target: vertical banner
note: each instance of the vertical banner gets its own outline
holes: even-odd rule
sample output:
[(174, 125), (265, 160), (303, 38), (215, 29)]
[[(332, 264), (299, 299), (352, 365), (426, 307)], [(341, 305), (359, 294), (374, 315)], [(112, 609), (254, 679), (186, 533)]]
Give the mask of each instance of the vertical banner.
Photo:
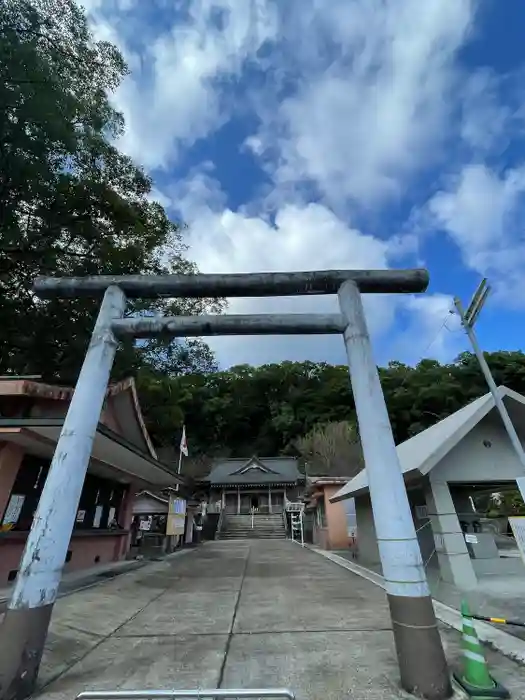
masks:
[(170, 495), (168, 516), (166, 530), (166, 535), (171, 536), (184, 535), (186, 512), (186, 501), (187, 500)]

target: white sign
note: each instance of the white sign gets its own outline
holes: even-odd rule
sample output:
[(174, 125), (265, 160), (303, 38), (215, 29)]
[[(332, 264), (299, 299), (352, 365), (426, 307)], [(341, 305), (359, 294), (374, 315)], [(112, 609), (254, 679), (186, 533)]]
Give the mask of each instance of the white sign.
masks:
[(115, 518), (115, 513), (116, 511), (114, 507), (111, 507), (109, 510), (108, 523), (111, 523)]
[(434, 533), (434, 537), (436, 552), (442, 553), (445, 549), (444, 542), (444, 537), (442, 533)]
[(15, 525), (17, 522), (21, 512), (25, 499), (25, 495), (12, 495), (7, 506), (2, 523), (4, 525)]
[(86, 511), (84, 510), (80, 510), (77, 512), (76, 521), (77, 522), (84, 522)]
[(508, 518), (509, 523), (511, 527), (518, 547), (521, 554), (522, 559), (525, 564), (525, 517), (514, 516)]
[(417, 519), (421, 520), (429, 518), (428, 517), (428, 513), (427, 506), (425, 505), (419, 505), (415, 507), (416, 515)]
[(99, 504), (96, 508), (94, 517), (93, 526), (95, 528), (99, 528), (100, 526), (101, 521), (103, 512), (103, 506)]
[(476, 535), (475, 534), (467, 533), (465, 535), (465, 542), (467, 543), (476, 544), (478, 543), (478, 539)]
[(151, 519), (147, 519), (149, 520), (144, 520), (140, 521), (139, 528), (142, 531), (149, 531), (151, 527)]

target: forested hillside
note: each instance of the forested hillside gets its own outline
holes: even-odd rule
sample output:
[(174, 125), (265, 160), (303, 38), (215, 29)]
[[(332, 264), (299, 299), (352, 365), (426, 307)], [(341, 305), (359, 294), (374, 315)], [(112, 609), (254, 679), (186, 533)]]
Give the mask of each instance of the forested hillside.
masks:
[[(177, 446), (182, 422), (186, 424), (189, 446), (192, 454), (248, 456), (254, 453), (264, 456), (296, 451), (295, 442), (318, 424), (355, 420), (355, 410), (346, 367), (323, 364), (285, 362), (261, 367), (239, 366), (227, 371), (160, 378), (145, 372), (139, 373), (140, 394), (149, 429), (157, 444)], [(468, 402), (488, 391), (475, 356), (464, 352), (455, 362), (443, 365), (433, 360), (423, 360), (414, 369), (395, 361), (379, 370), (396, 441), (401, 442), (460, 408)], [(503, 384), (525, 394), (525, 355), (520, 352), (496, 352), (486, 356), (498, 384)]]

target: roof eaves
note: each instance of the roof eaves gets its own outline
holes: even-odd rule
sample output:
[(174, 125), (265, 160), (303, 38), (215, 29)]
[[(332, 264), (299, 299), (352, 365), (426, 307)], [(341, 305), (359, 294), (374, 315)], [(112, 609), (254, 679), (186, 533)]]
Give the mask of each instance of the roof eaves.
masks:
[(417, 467), (418, 471), (423, 475), (427, 475), (469, 432), (474, 429), (479, 422), (494, 408), (495, 404), (492, 396), (489, 394), (484, 397), (485, 401), (481, 402), (477, 410), (455, 429), (447, 439)]

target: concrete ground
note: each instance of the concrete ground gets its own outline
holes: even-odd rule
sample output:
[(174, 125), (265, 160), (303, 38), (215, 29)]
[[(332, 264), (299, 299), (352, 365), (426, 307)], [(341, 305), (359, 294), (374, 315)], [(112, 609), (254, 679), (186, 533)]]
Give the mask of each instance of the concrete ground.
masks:
[[(149, 563), (147, 560), (125, 560), (127, 561), (113, 562), (100, 565), (79, 571), (71, 572), (63, 575), (59, 590), (59, 597), (67, 595), (80, 589), (99, 584), (102, 579), (110, 579), (141, 567)], [(4, 612), (13, 590), (14, 584), (0, 589), (0, 616)]]
[[(476, 590), (463, 591), (441, 579), (439, 570), (434, 559), (432, 566), (427, 567), (427, 577), (431, 593), (433, 598), (459, 611), (462, 600), (466, 600), (473, 614), (489, 617), (503, 618), (517, 621), (525, 624), (525, 577), (520, 575), (511, 575), (507, 574), (482, 576), (478, 577), (478, 586)], [(525, 641), (525, 627), (505, 625), (504, 631)], [(351, 562), (355, 561), (359, 564), (359, 559), (354, 559), (351, 552), (347, 550), (337, 550), (335, 553)], [(370, 566), (366, 563), (365, 567), (376, 573), (381, 574), (381, 565)], [(519, 553), (509, 552), (513, 556), (520, 556)], [(502, 630), (501, 625), (496, 626)]]
[[(398, 673), (385, 595), (381, 589), (314, 553), (288, 541), (213, 542), (183, 556), (150, 565), (94, 587), (67, 596), (57, 601), (40, 677), (41, 688), (38, 697), (46, 700), (71, 700), (83, 690), (178, 688), (290, 687), (298, 697), (329, 700), (390, 700), (407, 697), (398, 687)], [(504, 682), (515, 697), (525, 697), (525, 673), (513, 662), (489, 651), (488, 657), (498, 679)], [(448, 657), (453, 661), (460, 657), (459, 634), (444, 628), (442, 633)]]

